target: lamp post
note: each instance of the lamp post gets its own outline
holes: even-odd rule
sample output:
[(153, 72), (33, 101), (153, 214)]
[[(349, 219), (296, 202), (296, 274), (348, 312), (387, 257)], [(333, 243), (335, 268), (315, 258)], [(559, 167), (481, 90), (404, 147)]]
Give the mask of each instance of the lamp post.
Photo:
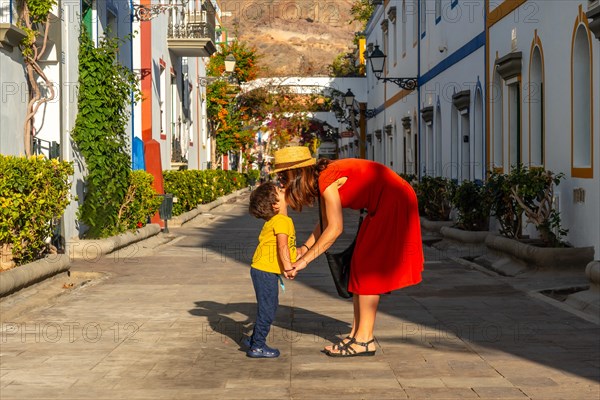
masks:
[[(355, 136), (359, 144), (359, 150), (361, 158), (365, 158), (366, 136), (366, 122), (363, 116), (367, 117), (366, 116), (366, 103), (359, 103), (355, 101), (355, 96), (350, 88), (343, 96), (344, 102), (349, 111), (349, 115), (352, 129)], [(355, 103), (357, 103), (360, 109), (356, 113), (360, 113), (360, 134), (356, 126), (355, 116)]]
[(396, 84), (403, 89), (411, 91), (417, 88), (418, 82), (417, 78), (409, 77), (401, 77), (397, 78), (389, 77), (381, 77), (385, 65), (385, 61), (387, 56), (380, 50), (378, 45), (375, 45), (373, 51), (365, 58), (370, 62), (372, 71), (378, 80), (389, 81)]

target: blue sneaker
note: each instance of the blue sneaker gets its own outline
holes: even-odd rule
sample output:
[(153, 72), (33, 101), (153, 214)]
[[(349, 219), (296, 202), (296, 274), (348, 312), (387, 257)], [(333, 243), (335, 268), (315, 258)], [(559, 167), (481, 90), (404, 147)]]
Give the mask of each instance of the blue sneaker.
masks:
[(260, 348), (252, 348), (246, 352), (246, 355), (251, 358), (277, 358), (280, 354), (279, 350), (277, 349), (271, 348), (265, 345), (264, 347)]

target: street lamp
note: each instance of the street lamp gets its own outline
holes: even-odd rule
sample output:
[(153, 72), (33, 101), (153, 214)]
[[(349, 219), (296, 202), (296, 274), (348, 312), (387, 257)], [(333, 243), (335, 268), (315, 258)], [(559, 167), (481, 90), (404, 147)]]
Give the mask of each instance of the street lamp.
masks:
[(381, 77), (384, 69), (385, 61), (387, 56), (380, 50), (378, 45), (375, 45), (373, 51), (365, 58), (370, 62), (372, 70), (375, 76), (378, 80), (389, 81), (394, 83), (403, 89), (410, 90), (416, 89), (418, 83), (417, 78), (409, 78), (403, 77), (397, 78)]
[(236, 60), (232, 53), (231, 53), (227, 55), (224, 60), (225, 67), (225, 71), (228, 73), (233, 73), (235, 69), (236, 61)]
[(355, 95), (353, 93), (350, 88), (349, 88), (347, 92), (344, 95), (344, 102), (347, 107), (352, 107), (354, 104)]

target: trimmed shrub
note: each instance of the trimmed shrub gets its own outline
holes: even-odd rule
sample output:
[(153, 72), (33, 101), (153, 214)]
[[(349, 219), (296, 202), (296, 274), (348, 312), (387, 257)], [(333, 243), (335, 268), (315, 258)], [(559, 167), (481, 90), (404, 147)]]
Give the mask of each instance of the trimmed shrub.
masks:
[(471, 181), (464, 181), (461, 185), (456, 188), (452, 201), (458, 212), (458, 228), (470, 231), (484, 231), (488, 229), (489, 225), (489, 219), (491, 210), (492, 196), (486, 185)]
[(130, 171), (129, 178), (129, 186), (124, 201), (119, 210), (118, 217), (120, 232), (131, 230), (145, 226), (149, 218), (156, 213), (163, 199), (157, 193), (152, 186), (154, 177), (145, 171), (137, 170), (135, 171)]
[(183, 171), (163, 171), (165, 193), (171, 193), (177, 198), (177, 202), (173, 204), (173, 215), (175, 216), (191, 210), (201, 204), (205, 204), (213, 201), (220, 197), (247, 186), (247, 180), (246, 175), (235, 171), (211, 170), (185, 170)]
[(451, 205), (451, 200), (454, 195), (456, 184), (451, 180), (441, 177), (436, 177), (424, 176), (416, 188), (416, 192), (419, 206), (419, 212), (432, 221), (447, 221), (450, 219)]
[(47, 240), (51, 236), (58, 221), (71, 199), (69, 178), (73, 173), (73, 167), (71, 163), (45, 159), (41, 156), (27, 158), (0, 155), (0, 244), (4, 254), (2, 262), (6, 264), (14, 263), (18, 265), (33, 261), (44, 256), (50, 250)]

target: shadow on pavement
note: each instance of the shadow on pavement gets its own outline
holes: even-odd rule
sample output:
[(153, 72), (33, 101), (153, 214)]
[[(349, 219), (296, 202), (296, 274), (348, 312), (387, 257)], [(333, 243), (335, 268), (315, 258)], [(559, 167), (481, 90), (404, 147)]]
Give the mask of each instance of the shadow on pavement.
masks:
[[(399, 344), (421, 346), (446, 351), (475, 352), (490, 359), (507, 360), (515, 356), (585, 378), (600, 381), (600, 327), (565, 311), (534, 299), (525, 292), (519, 291), (500, 279), (435, 256), (426, 253), (427, 262), (421, 284), (400, 290), (382, 298), (379, 311), (397, 319), (398, 323), (386, 326), (386, 335), (378, 336), (377, 325), (375, 334), (381, 346)], [(245, 208), (240, 207), (232, 213), (205, 227), (188, 229), (186, 233), (190, 237), (176, 246), (219, 249), (222, 255), (249, 266), (262, 222), (248, 215)], [(282, 306), (281, 313), (286, 317), (277, 321), (278, 327), (304, 334), (318, 325), (311, 325), (312, 317), (327, 330), (317, 335), (326, 340), (337, 334), (347, 334), (350, 324), (307, 310)], [(229, 325), (237, 327), (241, 324), (226, 315), (234, 311), (253, 316), (253, 303), (220, 304), (209, 302), (199, 302), (191, 314), (208, 316), (214, 330), (228, 335), (238, 343), (242, 335), (251, 331), (250, 320), (240, 332), (228, 333)], [(305, 285), (338, 301), (323, 256), (299, 274), (296, 284)], [(301, 214), (290, 212), (296, 226), (297, 242), (302, 244), (317, 222), (316, 208), (308, 208)], [(350, 242), (356, 230), (357, 213), (345, 213), (345, 232), (333, 249), (342, 248)], [(344, 312), (351, 312), (351, 302), (342, 306)], [(307, 314), (307, 320), (298, 317)]]
[[(284, 340), (294, 342), (307, 335), (311, 336), (315, 342), (331, 342), (338, 335), (348, 332), (351, 327), (348, 323), (317, 313), (302, 308), (279, 305), (276, 319), (271, 329), (270, 335), (283, 335)], [(190, 314), (207, 318), (212, 333), (216, 333), (228, 337), (233, 341), (240, 344), (242, 337), (251, 335), (256, 315), (256, 303), (229, 303), (225, 304), (212, 301), (197, 301), (195, 309), (189, 310)], [(231, 318), (232, 314), (245, 315), (246, 319), (242, 321)]]

